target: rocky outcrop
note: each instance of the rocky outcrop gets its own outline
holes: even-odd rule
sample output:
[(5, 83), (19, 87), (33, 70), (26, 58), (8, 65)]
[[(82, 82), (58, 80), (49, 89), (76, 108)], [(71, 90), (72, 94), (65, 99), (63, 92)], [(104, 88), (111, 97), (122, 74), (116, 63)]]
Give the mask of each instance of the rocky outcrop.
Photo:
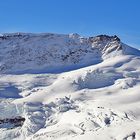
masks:
[(4, 126), (3, 125), (7, 124), (11, 125), (11, 129), (17, 127), (21, 127), (23, 124), (25, 120), (26, 119), (20, 116), (18, 116), (14, 118), (10, 118), (0, 119), (0, 128)]

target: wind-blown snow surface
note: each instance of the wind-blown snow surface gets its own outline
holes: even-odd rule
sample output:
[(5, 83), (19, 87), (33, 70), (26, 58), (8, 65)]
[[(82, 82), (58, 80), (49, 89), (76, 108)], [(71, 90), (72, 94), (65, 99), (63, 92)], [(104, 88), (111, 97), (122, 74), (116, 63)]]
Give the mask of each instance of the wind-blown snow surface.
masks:
[(76, 34), (65, 35), (51, 34), (18, 34), (5, 34), (0, 36), (0, 140), (62, 140), (113, 140), (139, 140), (140, 138), (140, 51), (123, 44), (117, 36), (111, 36), (101, 35), (96, 37), (84, 38)]

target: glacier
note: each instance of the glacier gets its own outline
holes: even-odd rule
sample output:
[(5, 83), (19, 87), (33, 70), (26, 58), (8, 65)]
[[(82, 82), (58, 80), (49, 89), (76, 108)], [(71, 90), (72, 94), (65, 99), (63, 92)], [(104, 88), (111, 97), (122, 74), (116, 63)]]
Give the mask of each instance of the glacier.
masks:
[(0, 35), (0, 135), (1, 133), (0, 140), (54, 140), (94, 140), (92, 139), (101, 140), (130, 140), (140, 140), (140, 93), (140, 51), (121, 42), (120, 38), (116, 36), (100, 35), (93, 37), (83, 37), (75, 33), (69, 34), (39, 33), (41, 34), (29, 33), (7, 33)]

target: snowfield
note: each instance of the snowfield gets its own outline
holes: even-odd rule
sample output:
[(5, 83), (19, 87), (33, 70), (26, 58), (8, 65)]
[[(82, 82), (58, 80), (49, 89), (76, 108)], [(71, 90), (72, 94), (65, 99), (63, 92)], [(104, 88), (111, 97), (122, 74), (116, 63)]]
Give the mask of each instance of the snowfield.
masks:
[(94, 37), (84, 38), (77, 34), (71, 34), (67, 35), (46, 33), (46, 34), (15, 33), (11, 34), (7, 34), (0, 35), (0, 140), (86, 140), (140, 140), (140, 51), (126, 45), (116, 36), (101, 35)]

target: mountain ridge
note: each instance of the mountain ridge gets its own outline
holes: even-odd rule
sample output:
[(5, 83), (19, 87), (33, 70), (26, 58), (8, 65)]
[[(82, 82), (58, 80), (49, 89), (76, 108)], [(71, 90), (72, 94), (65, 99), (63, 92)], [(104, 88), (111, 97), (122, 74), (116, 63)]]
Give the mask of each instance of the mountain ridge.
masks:
[(6, 73), (14, 71), (20, 72), (22, 73), (26, 71), (32, 71), (33, 69), (37, 70), (39, 69), (45, 72), (52, 71), (47, 69), (54, 66), (53, 72), (55, 68), (59, 70), (64, 67), (70, 69), (71, 69), (77, 65), (79, 65), (78, 67), (83, 67), (80, 65), (86, 66), (93, 64), (96, 64), (103, 61), (105, 59), (119, 55), (123, 54), (128, 55), (140, 55), (139, 50), (132, 48), (127, 45), (123, 44), (120, 39), (116, 36), (100, 35), (93, 37), (85, 38), (75, 33), (66, 35), (59, 34), (45, 33), (41, 34), (23, 33), (15, 33), (7, 34), (0, 35), (0, 73)]

